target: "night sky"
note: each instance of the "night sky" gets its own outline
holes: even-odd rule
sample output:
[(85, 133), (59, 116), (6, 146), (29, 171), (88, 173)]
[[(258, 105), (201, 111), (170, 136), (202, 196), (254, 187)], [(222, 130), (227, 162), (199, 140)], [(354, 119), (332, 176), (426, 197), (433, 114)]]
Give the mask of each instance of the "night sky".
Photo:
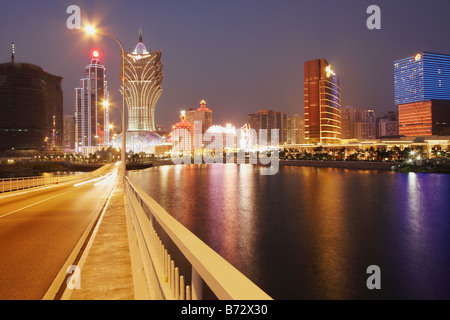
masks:
[[(73, 4), (81, 8), (82, 24), (90, 21), (119, 39), (127, 51), (131, 51), (138, 41), (139, 26), (143, 28), (143, 41), (150, 51), (161, 49), (164, 78), (162, 85), (164, 91), (156, 107), (156, 122), (169, 125), (178, 121), (180, 111), (192, 107), (198, 107), (201, 100), (205, 99), (208, 107), (213, 109), (213, 123), (224, 125), (228, 122), (240, 127), (247, 120), (247, 115), (265, 107), (292, 115), (296, 113), (303, 114), (303, 62), (311, 59), (326, 58), (340, 79), (342, 94), (342, 106), (371, 107), (380, 115), (395, 109), (393, 94), (393, 62), (397, 59), (425, 51), (450, 54), (450, 0), (382, 0), (194, 0), (62, 1), (51, 0), (29, 1), (1, 1), (0, 5), (0, 63), (10, 61), (11, 41), (16, 45), (15, 61), (40, 65), (45, 71), (63, 77), (64, 114), (74, 113), (74, 88), (78, 87), (94, 48), (100, 51), (100, 60), (107, 67), (109, 87), (113, 106), (121, 107), (119, 88), (120, 58), (119, 47), (113, 40), (106, 37), (89, 38), (83, 31), (66, 29), (67, 7)], [(381, 7), (381, 30), (370, 30), (366, 28), (367, 8), (371, 3)], [(117, 109), (113, 114), (114, 122), (121, 117)]]

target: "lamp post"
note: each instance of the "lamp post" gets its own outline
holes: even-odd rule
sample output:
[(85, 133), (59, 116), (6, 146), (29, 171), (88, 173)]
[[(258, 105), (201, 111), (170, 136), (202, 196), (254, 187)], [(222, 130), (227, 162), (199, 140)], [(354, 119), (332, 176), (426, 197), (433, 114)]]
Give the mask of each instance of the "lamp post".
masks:
[(122, 144), (121, 155), (122, 177), (124, 178), (126, 174), (126, 135), (125, 112), (125, 73), (124, 69), (125, 63), (124, 50), (122, 45), (118, 39), (113, 36), (95, 28), (91, 26), (84, 28), (88, 34), (92, 35), (96, 33), (104, 35), (116, 41), (119, 45), (121, 49), (122, 55), (122, 99)]

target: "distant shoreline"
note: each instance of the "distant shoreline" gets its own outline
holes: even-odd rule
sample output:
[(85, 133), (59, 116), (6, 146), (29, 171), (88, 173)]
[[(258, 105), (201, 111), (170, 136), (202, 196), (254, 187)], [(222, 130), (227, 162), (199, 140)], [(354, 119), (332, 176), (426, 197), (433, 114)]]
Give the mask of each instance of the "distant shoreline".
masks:
[(363, 161), (331, 161), (309, 160), (280, 160), (280, 165), (289, 166), (300, 166), (317, 167), (340, 168), (344, 169), (367, 170), (378, 170), (391, 171), (393, 166), (398, 166), (403, 162), (397, 162), (393, 161), (389, 162)]
[[(337, 168), (347, 169), (364, 170), (376, 170), (391, 171), (393, 166), (399, 165), (403, 162), (394, 162), (396, 161), (388, 162), (362, 161), (331, 161), (309, 160), (279, 160), (279, 166), (297, 166)], [(171, 165), (174, 163), (170, 160), (158, 160), (153, 162), (153, 166)], [(246, 163), (248, 164), (248, 159), (246, 159)], [(226, 163), (225, 159), (223, 163)]]
[[(450, 173), (450, 168), (437, 168), (433, 169), (417, 166), (405, 166), (403, 162), (395, 161), (388, 161), (384, 162), (378, 161), (342, 161), (336, 160), (332, 161), (310, 160), (279, 160), (279, 166), (296, 166), (326, 168), (333, 168), (357, 170), (390, 171), (402, 173), (414, 172), (421, 173)], [(0, 178), (14, 178), (28, 176), (38, 176), (45, 172), (51, 173), (63, 173), (68, 174), (78, 172), (86, 172), (95, 170), (104, 165), (104, 163), (94, 163), (88, 164), (61, 162), (55, 163), (37, 164), (5, 165), (0, 166)], [(173, 161), (169, 159), (163, 160), (156, 160), (143, 163), (135, 163), (127, 164), (127, 170), (129, 171), (145, 169), (151, 167), (170, 165), (174, 165)], [(249, 164), (249, 159), (246, 159), (245, 163)], [(261, 165), (259, 159), (256, 165)], [(226, 163), (225, 158), (223, 163)]]

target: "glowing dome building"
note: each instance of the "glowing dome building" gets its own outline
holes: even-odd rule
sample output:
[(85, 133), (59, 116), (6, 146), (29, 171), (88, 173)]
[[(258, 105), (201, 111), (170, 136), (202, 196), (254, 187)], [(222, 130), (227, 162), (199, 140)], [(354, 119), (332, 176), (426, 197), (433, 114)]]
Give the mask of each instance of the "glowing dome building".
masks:
[[(125, 97), (127, 108), (128, 121), (127, 132), (127, 151), (139, 152), (137, 149), (148, 152), (158, 143), (161, 137), (155, 133), (155, 108), (158, 100), (162, 93), (161, 85), (163, 78), (161, 57), (162, 51), (158, 50), (153, 52), (148, 51), (142, 40), (142, 29), (140, 29), (139, 36), (139, 41), (132, 52), (124, 52), (125, 64), (124, 68), (125, 78), (125, 91), (122, 87), (122, 93)], [(132, 141), (139, 141), (137, 144)], [(122, 137), (118, 137), (119, 142)], [(128, 139), (129, 135), (132, 140)], [(141, 146), (138, 149), (137, 145)]]

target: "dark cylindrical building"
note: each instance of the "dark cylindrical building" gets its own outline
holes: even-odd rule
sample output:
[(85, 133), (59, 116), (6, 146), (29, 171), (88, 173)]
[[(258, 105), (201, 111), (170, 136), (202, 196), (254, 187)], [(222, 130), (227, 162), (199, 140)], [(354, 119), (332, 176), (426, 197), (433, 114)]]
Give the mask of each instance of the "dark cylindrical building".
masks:
[(15, 63), (12, 57), (12, 62), (0, 64), (0, 151), (5, 150), (58, 150), (62, 148), (63, 130), (63, 93), (61, 87), (62, 78), (48, 73), (38, 66), (25, 63)]

